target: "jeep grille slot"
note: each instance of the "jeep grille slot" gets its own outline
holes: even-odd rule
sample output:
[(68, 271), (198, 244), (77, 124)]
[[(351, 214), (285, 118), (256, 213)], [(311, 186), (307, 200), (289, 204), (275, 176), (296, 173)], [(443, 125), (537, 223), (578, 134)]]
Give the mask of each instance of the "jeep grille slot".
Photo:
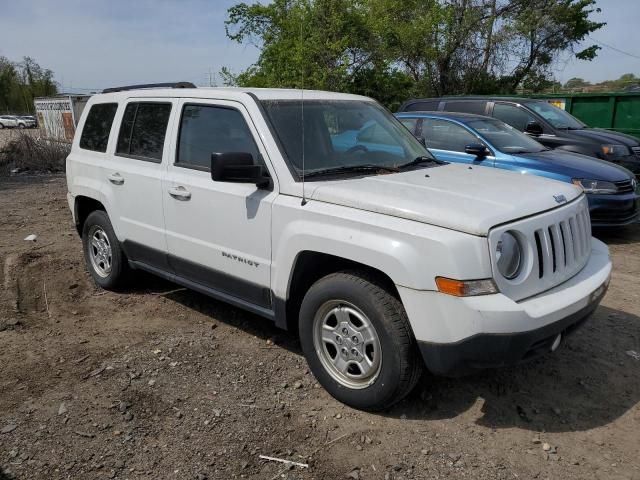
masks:
[[(529, 265), (515, 281), (508, 280), (498, 274), (494, 277), (501, 291), (515, 300), (526, 298), (547, 290), (569, 279), (581, 270), (587, 262), (591, 252), (591, 228), (587, 201), (584, 196), (582, 199), (557, 209), (495, 229), (490, 235), (491, 241), (495, 252), (495, 245), (503, 231), (519, 231), (529, 246), (527, 250), (531, 256)], [(494, 271), (499, 271), (494, 266)]]

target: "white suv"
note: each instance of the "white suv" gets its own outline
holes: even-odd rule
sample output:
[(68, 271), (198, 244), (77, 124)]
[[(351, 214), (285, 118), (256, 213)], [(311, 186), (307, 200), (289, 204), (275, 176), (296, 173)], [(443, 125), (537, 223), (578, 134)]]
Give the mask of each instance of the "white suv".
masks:
[(337, 93), (272, 89), (124, 88), (93, 96), (83, 112), (67, 163), (68, 198), (92, 277), (104, 288), (115, 289), (131, 277), (130, 268), (144, 270), (255, 313), (299, 334), (303, 351), (316, 378), (335, 398), (360, 409), (384, 409), (404, 397), (417, 382), (424, 367), (437, 374), (455, 375), (481, 368), (511, 364), (557, 348), (562, 339), (593, 312), (607, 289), (611, 268), (607, 246), (591, 237), (587, 200), (579, 187), (538, 177), (437, 161), (397, 120), (370, 98)]

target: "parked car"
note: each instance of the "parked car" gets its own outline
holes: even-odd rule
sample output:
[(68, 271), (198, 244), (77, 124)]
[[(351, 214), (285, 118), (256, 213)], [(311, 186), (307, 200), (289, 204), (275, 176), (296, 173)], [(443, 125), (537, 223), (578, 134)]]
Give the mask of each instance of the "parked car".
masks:
[(406, 102), (400, 107), (400, 112), (429, 111), (458, 112), (492, 116), (533, 137), (539, 142), (550, 148), (559, 149), (602, 159), (622, 166), (633, 172), (640, 180), (640, 142), (636, 137), (599, 128), (589, 128), (582, 122), (564, 110), (558, 108), (543, 100), (502, 97), (445, 97), (441, 98), (413, 99)]
[(598, 227), (626, 225), (639, 222), (640, 214), (640, 192), (634, 175), (623, 167), (590, 157), (566, 151), (549, 149), (530, 137), (499, 120), (483, 116), (460, 113), (436, 113), (420, 112), (396, 114), (401, 122), (423, 141), (437, 159), (453, 162), (487, 166), (550, 178), (581, 186), (587, 195), (592, 226)]
[(5, 116), (0, 116), (0, 129), (9, 128), (17, 128), (18, 126), (18, 120), (14, 116), (4, 115)]
[(22, 129), (23, 128), (36, 128), (37, 126), (37, 121), (35, 117), (33, 116), (21, 116), (17, 117), (19, 122), (18, 126), (23, 125)]
[(311, 371), (332, 396), (354, 407), (370, 410), (384, 409), (409, 394), (425, 366), (434, 373), (451, 375), (513, 363), (553, 350), (595, 310), (607, 288), (612, 268), (607, 246), (591, 237), (587, 201), (581, 187), (538, 177), (438, 161), (397, 119), (368, 97), (326, 92), (296, 90), (163, 88), (116, 88), (91, 97), (81, 117), (67, 162), (68, 201), (82, 243), (87, 266), (97, 285), (114, 290), (131, 278), (130, 268), (144, 270), (249, 311), (297, 332)]

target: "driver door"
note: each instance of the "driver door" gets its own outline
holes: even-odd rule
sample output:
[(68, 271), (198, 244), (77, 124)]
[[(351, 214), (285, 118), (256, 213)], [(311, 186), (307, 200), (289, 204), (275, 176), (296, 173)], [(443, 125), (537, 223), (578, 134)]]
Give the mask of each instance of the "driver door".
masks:
[(240, 152), (251, 153), (256, 163), (263, 163), (266, 152), (244, 107), (239, 103), (228, 101), (211, 101), (200, 99), (186, 99), (181, 101), (177, 133), (173, 139), (175, 156), (169, 163), (167, 175), (163, 186), (163, 200), (169, 261), (176, 274), (201, 286), (220, 296), (268, 311), (272, 309), (270, 290), (271, 250), (271, 225), (272, 205), (278, 188), (260, 189), (253, 184), (245, 183), (217, 182), (212, 180), (210, 170), (211, 153)]

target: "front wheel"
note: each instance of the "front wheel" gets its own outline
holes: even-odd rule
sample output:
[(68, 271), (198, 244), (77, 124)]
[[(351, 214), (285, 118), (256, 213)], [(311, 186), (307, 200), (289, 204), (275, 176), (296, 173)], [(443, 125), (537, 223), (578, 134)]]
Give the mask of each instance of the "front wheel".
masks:
[(336, 399), (355, 408), (373, 411), (385, 409), (404, 398), (413, 388), (421, 375), (423, 367), (406, 313), (400, 301), (374, 277), (364, 272), (338, 272), (320, 279), (309, 289), (302, 302), (299, 321), (299, 329), (302, 348), (311, 370), (323, 387)]

